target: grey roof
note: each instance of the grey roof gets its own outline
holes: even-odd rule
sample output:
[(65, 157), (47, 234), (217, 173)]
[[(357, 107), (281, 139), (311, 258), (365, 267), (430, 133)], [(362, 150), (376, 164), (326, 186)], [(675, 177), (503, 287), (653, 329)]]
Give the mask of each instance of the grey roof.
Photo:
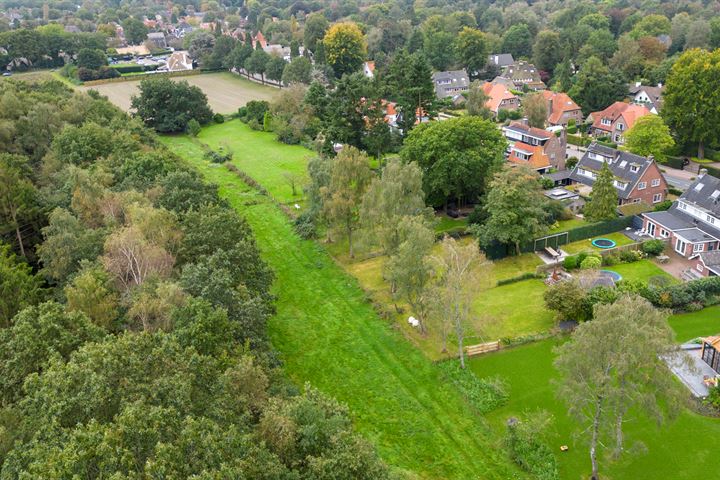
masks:
[(704, 174), (696, 179), (685, 192), (681, 195), (680, 199), (687, 203), (708, 211), (714, 215), (720, 217), (720, 194), (715, 194), (717, 198), (713, 198), (714, 191), (720, 191), (720, 179), (706, 174)]
[[(432, 77), (435, 88), (436, 95), (440, 98), (456, 95), (455, 89), (467, 90), (469, 87), (469, 76), (465, 70), (456, 70), (454, 71), (444, 71), (434, 73)], [(448, 91), (448, 89), (452, 89), (454, 91)]]
[(542, 140), (546, 140), (550, 139), (553, 134), (545, 130), (537, 128), (533, 128), (518, 122), (514, 122), (504, 128), (507, 130), (511, 130), (518, 133), (522, 134)]
[(165, 37), (164, 33), (160, 32), (151, 32), (147, 34), (147, 38), (150, 39), (164, 39)]
[(569, 170), (564, 170), (552, 173), (548, 173), (541, 175), (544, 177), (554, 181), (561, 181), (570, 178), (571, 171)]
[(629, 89), (630, 94), (634, 97), (643, 90), (650, 99), (650, 104), (658, 110), (662, 107), (663, 99), (663, 94), (664, 88), (662, 85), (654, 86), (647, 86), (632, 84)]
[(705, 266), (710, 267), (720, 267), (720, 251), (716, 250), (714, 251), (709, 251), (700, 253), (699, 255), (703, 262)]
[(693, 217), (679, 209), (676, 202), (668, 211), (642, 213), (642, 215), (652, 220), (662, 226), (678, 234), (690, 242), (695, 243), (710, 241), (714, 239), (720, 239), (720, 229), (716, 228)]
[(567, 200), (577, 198), (579, 197), (579, 194), (571, 191), (567, 189), (559, 187), (554, 188), (543, 192), (546, 197), (555, 200)]
[[(594, 179), (578, 174), (578, 169), (582, 169), (598, 173), (602, 170), (603, 163), (607, 162), (615, 178), (628, 183), (628, 186), (624, 190), (616, 187), (619, 197), (623, 199), (628, 199), (638, 181), (649, 167), (653, 164), (653, 160), (627, 152), (618, 150), (598, 144), (593, 142), (573, 170), (570, 176), (571, 180), (591, 186), (594, 184)], [(637, 171), (633, 171), (633, 166), (637, 166)], [(605, 158), (606, 160), (599, 159), (598, 156)]]
[(497, 66), (502, 67), (508, 66), (514, 63), (514, 60), (512, 55), (508, 53), (504, 54), (493, 54), (489, 55), (488, 59), (489, 63)]

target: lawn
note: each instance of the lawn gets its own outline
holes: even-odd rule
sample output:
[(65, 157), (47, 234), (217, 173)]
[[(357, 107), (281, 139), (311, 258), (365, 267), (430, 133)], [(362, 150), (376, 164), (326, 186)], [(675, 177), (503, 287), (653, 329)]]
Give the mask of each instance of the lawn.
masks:
[(605, 238), (610, 239), (616, 242), (616, 246), (628, 245), (634, 243), (630, 238), (626, 236), (621, 232), (612, 233), (578, 241), (561, 246), (562, 249), (569, 254), (576, 254), (582, 251), (602, 251), (603, 249), (593, 246), (591, 242), (598, 238)]
[[(576, 436), (580, 429), (576, 422), (566, 414), (566, 405), (556, 397), (553, 383), (557, 378), (553, 365), (553, 349), (561, 340), (555, 338), (471, 359), (470, 368), (480, 377), (500, 376), (509, 384), (510, 400), (507, 405), (489, 414), (489, 421), (499, 436), (505, 433), (507, 419), (540, 410), (548, 411), (554, 419), (550, 434), (550, 447), (556, 454), (560, 467), (560, 478), (573, 480), (588, 478), (590, 467), (585, 438)], [(672, 479), (676, 480), (701, 478), (718, 467), (715, 444), (705, 441), (720, 436), (720, 419), (705, 418), (686, 409), (675, 421), (660, 427), (653, 421), (636, 415), (627, 422), (625, 430), (628, 446), (639, 440), (645, 443), (648, 453), (627, 454), (617, 462), (602, 459), (600, 472), (603, 478), (616, 480), (627, 479)], [(571, 448), (565, 453), (559, 452), (560, 445), (567, 445)], [(682, 321), (674, 319), (670, 323), (675, 326)]]
[(615, 265), (601, 268), (615, 271), (621, 275), (624, 280), (640, 280), (646, 282), (653, 277), (657, 277), (658, 276), (668, 278), (672, 283), (676, 283), (679, 281), (663, 270), (651, 259), (646, 259), (635, 262)]
[(435, 231), (439, 233), (463, 231), (467, 228), (468, 224), (468, 217), (453, 218), (443, 214), (437, 214), (436, 217), (437, 223), (435, 227)]
[[(207, 96), (211, 108), (216, 112), (227, 114), (236, 112), (238, 108), (244, 105), (251, 100), (265, 100), (270, 101), (276, 97), (279, 91), (277, 88), (261, 85), (229, 72), (217, 72), (197, 75), (170, 77), (173, 81), (185, 81), (202, 89)], [(131, 97), (139, 92), (139, 84), (144, 75), (138, 75), (135, 79), (119, 82), (113, 82), (92, 86), (83, 86), (75, 87), (82, 91), (92, 89), (107, 97), (113, 103), (124, 110), (130, 110)]]
[(670, 317), (669, 321), (676, 333), (678, 342), (685, 342), (695, 338), (720, 334), (720, 306), (712, 306), (701, 311), (674, 315)]
[(576, 217), (568, 220), (562, 220), (558, 221), (556, 226), (550, 229), (549, 234), (553, 234), (570, 230), (583, 226), (588, 224), (584, 219)]
[[(283, 203), (302, 203), (302, 189), (307, 177), (307, 164), (314, 152), (297, 145), (292, 146), (283, 144), (277, 141), (273, 133), (257, 131), (253, 130), (238, 120), (234, 120), (221, 124), (217, 124), (204, 128), (197, 139), (215, 149), (222, 147), (231, 149), (233, 153), (232, 163), (249, 175), (269, 191), (275, 199)], [(292, 190), (288, 177), (289, 175), (296, 180), (296, 195), (292, 196)]]
[(225, 167), (204, 161), (200, 147), (185, 137), (164, 138), (167, 145), (194, 165), (211, 181), (219, 184), (221, 195), (248, 220), (264, 258), (275, 272), (276, 313), (269, 322), (270, 337), (284, 364), (285, 371), (297, 385), (308, 383), (348, 405), (356, 428), (376, 445), (382, 457), (397, 468), (410, 471), (425, 479), (499, 479), (516, 478), (516, 471), (500, 448), (500, 440), (491, 434), (483, 419), (475, 414), (454, 389), (441, 380), (438, 369), (375, 312), (355, 279), (345, 273), (317, 242), (301, 240), (294, 232), (287, 218), (265, 197), (255, 194)]

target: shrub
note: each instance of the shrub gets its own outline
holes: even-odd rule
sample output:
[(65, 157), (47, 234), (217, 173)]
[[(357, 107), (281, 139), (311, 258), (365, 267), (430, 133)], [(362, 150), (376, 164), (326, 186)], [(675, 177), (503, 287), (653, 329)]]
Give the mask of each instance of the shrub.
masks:
[(551, 311), (555, 312), (555, 316), (558, 321), (569, 320), (582, 321), (588, 318), (586, 311), (583, 307), (587, 293), (577, 280), (562, 281), (550, 286), (545, 292), (543, 296), (546, 307)]
[(641, 248), (644, 253), (655, 256), (659, 255), (664, 251), (665, 247), (665, 242), (656, 238), (655, 240), (650, 240), (643, 243)]
[(563, 261), (563, 265), (566, 270), (572, 270), (577, 268), (578, 266), (578, 257), (576, 256), (567, 256)]
[(533, 478), (540, 480), (559, 480), (559, 475), (557, 461), (550, 448), (542, 441), (543, 433), (552, 419), (546, 412), (540, 412), (536, 415), (524, 422), (516, 419), (509, 419), (506, 440), (506, 444), (512, 459), (520, 468), (532, 474)]
[(214, 163), (223, 163), (231, 161), (233, 157), (232, 151), (223, 152), (221, 151), (216, 151), (208, 149), (205, 154), (205, 158)]
[(682, 195), (683, 192), (675, 187), (671, 186), (668, 187), (668, 192), (673, 195), (679, 196)]
[(263, 120), (263, 130), (267, 132), (273, 131), (272, 130), (272, 116), (269, 110), (264, 113)]
[(193, 118), (188, 122), (187, 127), (187, 133), (192, 136), (195, 137), (199, 134), (201, 130), (201, 126), (197, 120)]
[(251, 129), (261, 131), (263, 130), (263, 125), (255, 119), (253, 117), (248, 123), (248, 125)]
[(259, 123), (263, 122), (265, 114), (270, 108), (268, 101), (262, 101), (252, 100), (247, 103), (243, 111), (239, 110), (238, 114), (243, 121), (249, 123), (253, 120), (255, 120)]
[(600, 267), (601, 265), (601, 260), (598, 258), (594, 256), (589, 256), (583, 260), (580, 264), (580, 268), (584, 270), (589, 269), (596, 269)]
[(576, 157), (572, 156), (566, 160), (566, 167), (568, 170), (572, 170), (577, 164), (580, 160)]
[(666, 200), (664, 201), (659, 203), (655, 205), (653, 211), (664, 211), (668, 210), (672, 205), (674, 203), (670, 200)]
[(509, 397), (506, 386), (502, 380), (498, 378), (480, 378), (467, 369), (461, 369), (458, 363), (454, 361), (446, 361), (438, 364), (441, 371), (447, 380), (454, 384), (470, 404), (480, 413), (484, 414), (496, 409), (505, 404)]
[(543, 278), (545, 276), (532, 272), (526, 272), (524, 273), (510, 278), (497, 281), (497, 286), (500, 286), (515, 283), (526, 280), (531, 279)]
[(720, 411), (720, 386), (715, 386), (710, 389), (708, 396), (704, 399), (703, 403), (717, 411)]
[(618, 264), (620, 261), (619, 256), (615, 254), (610, 254), (606, 256), (605, 256), (602, 261), (604, 266), (612, 266)]
[(294, 222), (294, 228), (296, 232), (301, 238), (306, 239), (310, 239), (315, 237), (317, 232), (314, 215), (309, 212), (304, 212), (297, 217)]
[(619, 254), (620, 261), (624, 263), (632, 263), (640, 260), (644, 258), (643, 252), (636, 250), (622, 250)]
[(220, 124), (224, 123), (225, 120), (224, 115), (221, 114), (221, 113), (216, 113), (213, 117), (213, 121), (214, 119), (215, 123)]
[(579, 253), (575, 256), (577, 257), (576, 262), (578, 267), (580, 267), (580, 266), (585, 259), (590, 254), (586, 251), (584, 251)]
[(484, 207), (484, 206), (481, 202), (474, 207), (473, 211), (469, 214), (468, 219), (468, 225), (482, 225), (486, 222), (488, 218), (488, 214)]

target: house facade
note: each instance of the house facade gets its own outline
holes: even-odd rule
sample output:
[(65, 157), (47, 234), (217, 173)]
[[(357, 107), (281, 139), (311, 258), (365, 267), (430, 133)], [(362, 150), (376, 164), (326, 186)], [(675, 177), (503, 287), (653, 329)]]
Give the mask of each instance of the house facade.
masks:
[(468, 73), (464, 70), (458, 70), (454, 71), (435, 72), (432, 77), (437, 99), (442, 99), (450, 97), (454, 97), (468, 91), (470, 83)]
[(483, 90), (488, 99), (485, 106), (496, 115), (501, 109), (512, 110), (517, 110), (520, 106), (520, 101), (518, 97), (512, 93), (503, 84), (486, 82), (483, 86)]
[(548, 90), (543, 90), (542, 94), (547, 103), (547, 108), (548, 116), (547, 121), (550, 126), (566, 126), (571, 119), (574, 120), (576, 125), (580, 125), (583, 121), (583, 116), (581, 108), (565, 93), (561, 92), (555, 92)]
[(711, 276), (720, 275), (720, 179), (711, 176), (703, 169), (693, 183), (673, 204), (669, 210), (660, 212), (650, 212), (642, 214), (644, 231), (653, 238), (666, 239), (671, 247), (678, 255), (693, 261), (692, 267), (697, 276)]
[(375, 61), (367, 61), (363, 63), (363, 73), (365, 77), (370, 78), (374, 78), (375, 65)]
[(663, 98), (662, 97), (664, 89), (663, 85), (659, 84), (656, 86), (643, 86), (639, 81), (629, 88), (629, 97), (632, 103), (646, 107), (654, 114), (658, 114), (662, 107)]
[(593, 122), (589, 132), (596, 137), (608, 136), (612, 142), (619, 144), (624, 144), (624, 135), (626, 131), (633, 127), (638, 118), (652, 113), (647, 107), (623, 102), (615, 102), (604, 110), (597, 112), (592, 112), (588, 118)]
[(554, 133), (541, 129), (531, 127), (519, 122), (514, 122), (502, 128), (503, 133), (508, 141), (507, 161), (516, 165), (527, 165), (542, 174), (547, 172), (552, 168), (563, 170), (565, 166), (565, 155), (566, 145), (565, 136), (558, 137)]
[(720, 373), (720, 335), (708, 337), (702, 339), (701, 359), (715, 371), (715, 372)]
[(651, 206), (667, 199), (668, 185), (654, 159), (648, 158), (607, 147), (593, 142), (570, 174), (570, 180), (574, 183), (582, 184), (592, 187), (604, 164), (608, 165), (614, 177), (614, 185), (618, 193), (618, 204), (623, 205), (643, 202)]

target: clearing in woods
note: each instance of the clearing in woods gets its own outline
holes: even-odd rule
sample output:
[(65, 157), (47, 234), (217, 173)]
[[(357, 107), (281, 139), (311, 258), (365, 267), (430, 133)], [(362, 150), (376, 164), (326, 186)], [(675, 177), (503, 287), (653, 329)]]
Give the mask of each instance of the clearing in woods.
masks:
[[(192, 85), (199, 86), (207, 96), (210, 106), (214, 112), (227, 114), (236, 112), (239, 107), (244, 106), (249, 100), (261, 100), (272, 101), (280, 90), (274, 87), (261, 85), (229, 72), (216, 72), (206, 74), (172, 77), (171, 79), (177, 81), (185, 80)], [(145, 76), (137, 76), (137, 79), (119, 82), (113, 82), (92, 86), (77, 86), (78, 90), (84, 91), (92, 89), (107, 97), (114, 104), (126, 111), (130, 109), (131, 96), (138, 94), (140, 81)]]

